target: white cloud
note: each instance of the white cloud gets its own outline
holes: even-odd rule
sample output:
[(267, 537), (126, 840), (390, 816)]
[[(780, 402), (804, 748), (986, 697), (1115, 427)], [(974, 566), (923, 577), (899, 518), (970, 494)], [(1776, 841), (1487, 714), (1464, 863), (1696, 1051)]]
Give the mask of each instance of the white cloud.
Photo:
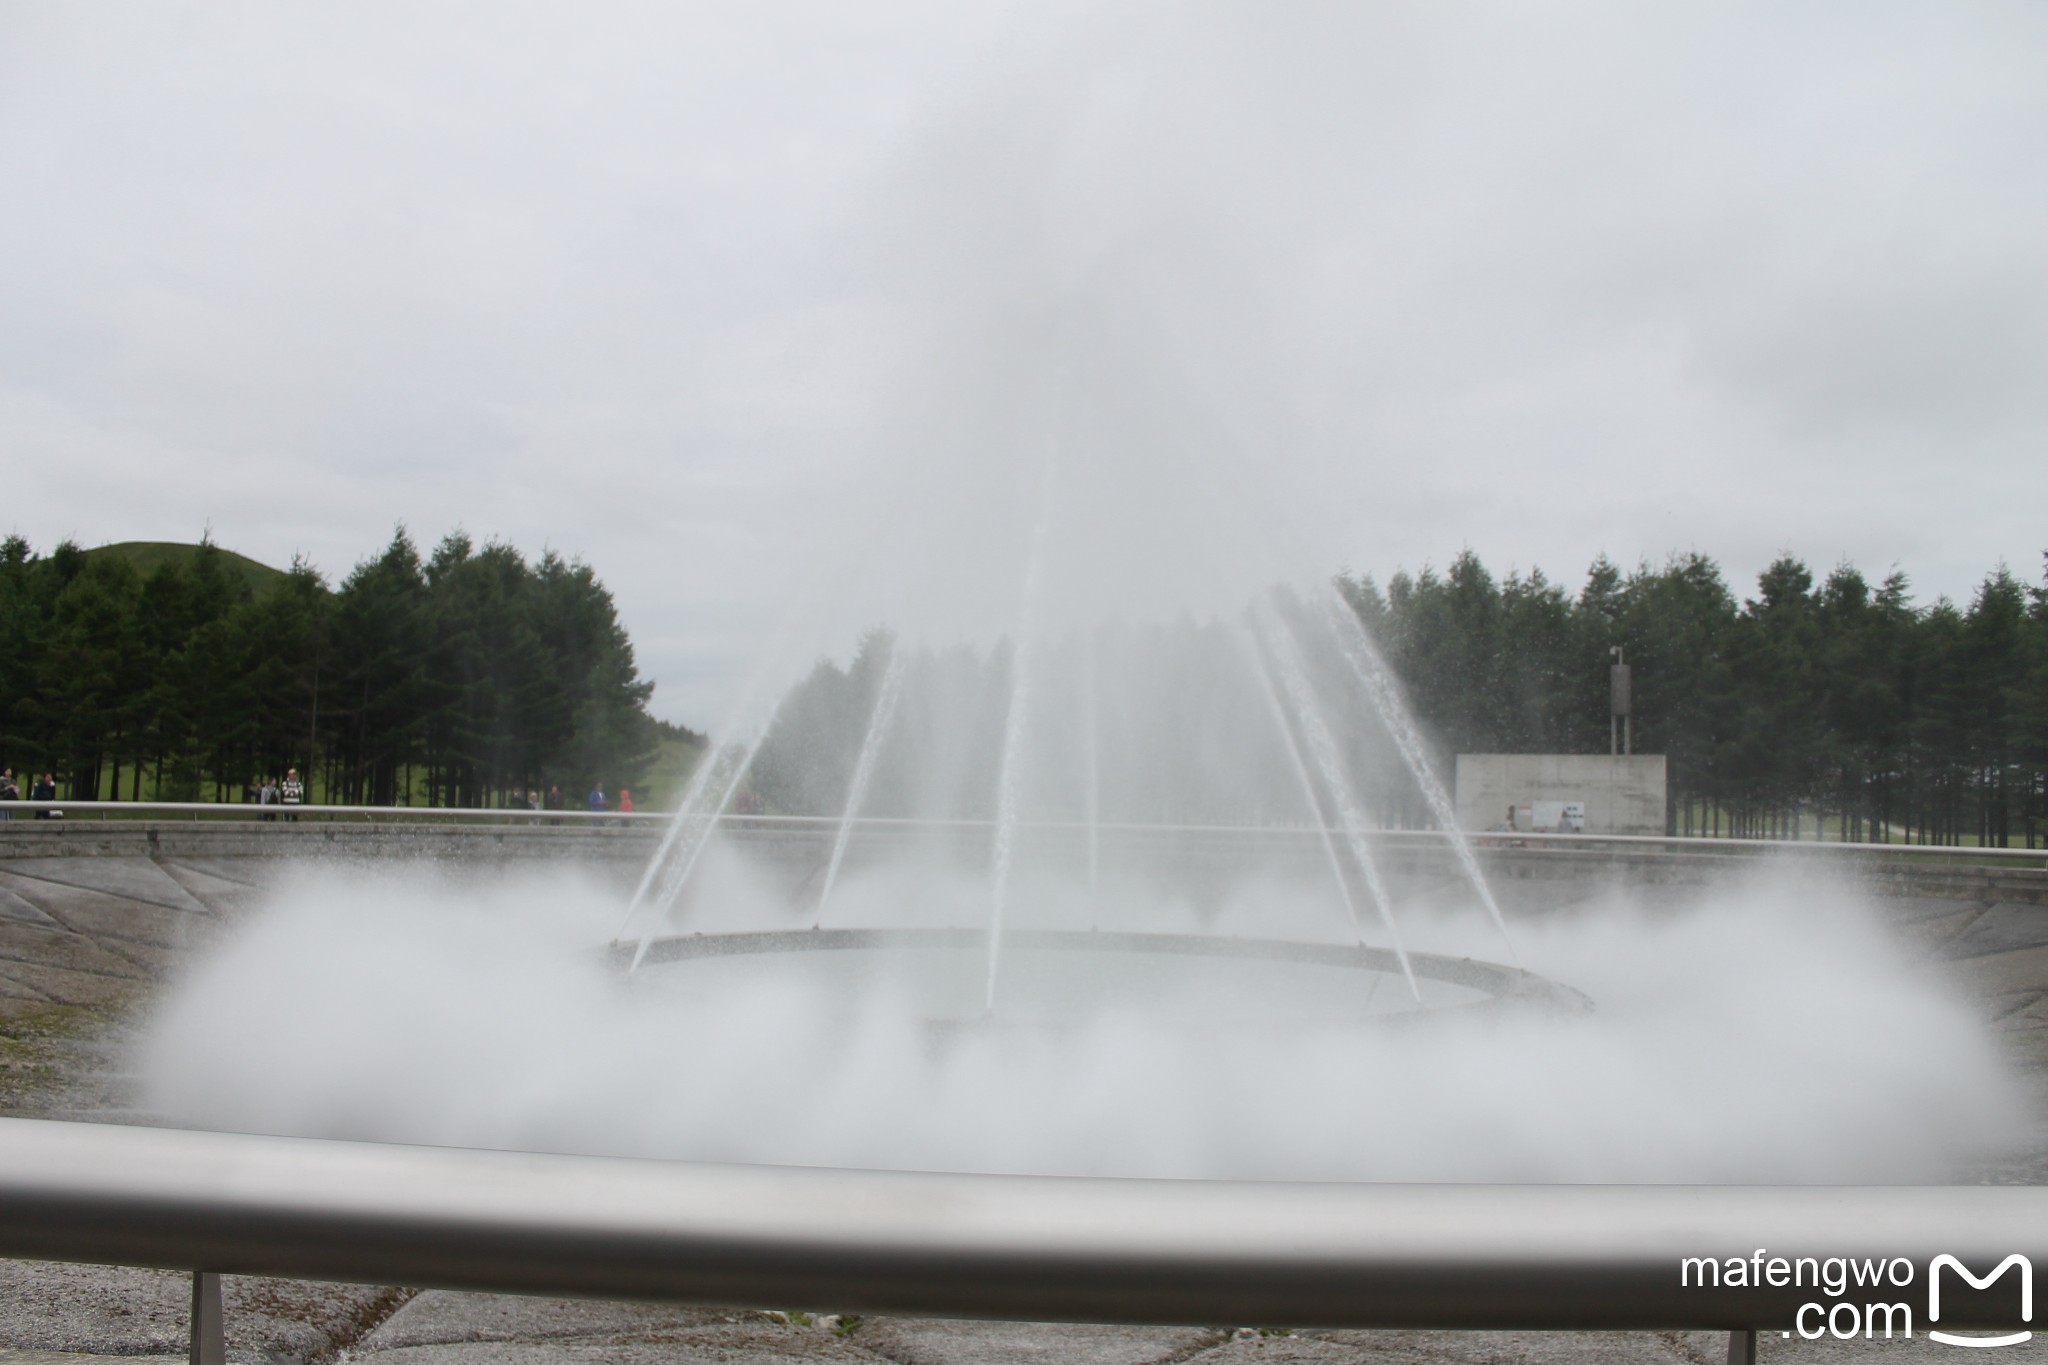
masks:
[[(1032, 458), (1020, 442), (1060, 361), (1093, 373), (1068, 427), (1094, 463), (1097, 505), (1068, 528), (1074, 566), (1135, 585), (1139, 564), (1391, 570), (1458, 551), (1572, 576), (1600, 550), (1625, 562), (1695, 547), (1720, 558), (1738, 585), (1778, 551), (1912, 571), (1923, 592), (1961, 595), (2001, 555), (2031, 578), (2045, 539), (2027, 498), (2048, 424), (2038, 359), (2048, 334), (2048, 83), (2039, 79), (2048, 12), (2018, 4), (1181, 6), (836, 5), (790, 0), (773, 6), (165, 8), (116, 16), (60, 5), (11, 7), (0, 77), (0, 431), (7, 523), (42, 543), (197, 535), (279, 562), (301, 550), (337, 578), (403, 521), (428, 540), (453, 527), (586, 557), (616, 591), (666, 715), (713, 725), (750, 656), (806, 598), (843, 590), (850, 623), (936, 581), (977, 603), (1019, 578), (1017, 508), (994, 494)], [(1166, 495), (1181, 469), (1249, 468), (1270, 509), (1218, 530)], [(923, 460), (924, 531), (862, 552), (886, 472)]]

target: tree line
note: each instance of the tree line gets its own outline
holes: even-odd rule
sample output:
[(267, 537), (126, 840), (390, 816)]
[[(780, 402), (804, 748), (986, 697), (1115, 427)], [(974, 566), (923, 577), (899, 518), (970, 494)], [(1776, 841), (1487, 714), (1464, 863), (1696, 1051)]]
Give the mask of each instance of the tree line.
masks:
[[(65, 543), (41, 556), (18, 534), (0, 542), (0, 764), (58, 775), (64, 799), (238, 799), (253, 777), (299, 768), (320, 800), (353, 804), (500, 805), (517, 792), (638, 784), (663, 737), (701, 745), (701, 737), (652, 720), (629, 640), (608, 592), (587, 566), (450, 534), (424, 558), (403, 530), (333, 589), (303, 561), (254, 581), (209, 541), (149, 564)], [(1468, 550), (1442, 571), (1338, 579), (1338, 587), (1374, 634), (1443, 760), (1459, 752), (1605, 752), (1611, 650), (1619, 645), (1633, 669), (1635, 750), (1668, 756), (1672, 833), (1789, 836), (1808, 829), (1847, 839), (2032, 846), (2048, 843), (2048, 585), (2027, 586), (2002, 566), (1986, 575), (1967, 604), (1915, 605), (1903, 573), (1873, 583), (1846, 564), (1819, 578), (1795, 557), (1780, 557), (1740, 599), (1711, 558), (1691, 553), (1626, 572), (1601, 557), (1575, 593), (1536, 570), (1497, 578)], [(852, 689), (880, 658), (879, 635), (844, 681)], [(758, 785), (775, 786), (775, 757), (764, 754)]]
[(344, 804), (497, 805), (520, 793), (557, 785), (574, 800), (595, 780), (615, 787), (639, 780), (665, 728), (645, 711), (654, 684), (638, 677), (632, 646), (609, 593), (588, 566), (547, 553), (530, 565), (513, 547), (450, 534), (424, 559), (402, 527), (382, 553), (363, 561), (334, 589), (303, 560), (257, 584), (209, 540), (142, 570), (116, 547), (87, 552), (68, 542), (40, 555), (17, 533), (0, 544), (0, 760), (20, 771), (55, 771), (66, 800), (239, 800), (253, 778), (298, 768), (320, 800)]
[(2034, 847), (2048, 832), (2048, 586), (2027, 586), (2002, 566), (1987, 574), (1965, 608), (1945, 599), (1917, 607), (1901, 572), (1874, 583), (1846, 564), (1819, 578), (1794, 556), (1782, 556), (1760, 575), (1754, 596), (1738, 599), (1711, 558), (1691, 553), (1626, 573), (1602, 556), (1575, 595), (1537, 570), (1497, 578), (1468, 550), (1442, 572), (1397, 573), (1382, 590), (1371, 577), (1339, 577), (1338, 586), (1380, 641), (1414, 708), (1445, 756), (1461, 752), (1605, 752), (1609, 744), (1609, 650), (1620, 645), (1633, 671), (1634, 749), (1669, 759), (1672, 833), (1793, 837), (1803, 830), (1851, 840)]

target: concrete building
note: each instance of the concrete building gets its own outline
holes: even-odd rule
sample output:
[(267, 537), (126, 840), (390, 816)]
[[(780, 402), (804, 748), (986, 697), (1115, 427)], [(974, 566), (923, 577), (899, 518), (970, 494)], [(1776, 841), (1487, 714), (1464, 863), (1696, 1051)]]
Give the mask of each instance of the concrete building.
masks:
[(1455, 782), (1457, 816), (1460, 827), (1471, 832), (1515, 828), (1525, 832), (1662, 835), (1666, 832), (1667, 769), (1664, 755), (1460, 754), (1457, 759)]

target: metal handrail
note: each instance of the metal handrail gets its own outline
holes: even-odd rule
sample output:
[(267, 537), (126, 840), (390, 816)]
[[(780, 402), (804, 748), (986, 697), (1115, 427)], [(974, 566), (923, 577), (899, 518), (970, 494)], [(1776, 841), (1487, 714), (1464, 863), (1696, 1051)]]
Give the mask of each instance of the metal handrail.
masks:
[[(0, 1118), (0, 1256), (488, 1291), (919, 1315), (1129, 1323), (1493, 1329), (1789, 1329), (1804, 1302), (1900, 1300), (1922, 1324), (1932, 1259), (1948, 1253), (1982, 1274), (2015, 1252), (2048, 1264), (2048, 1187), (1776, 1187), (1307, 1184), (999, 1176), (704, 1164), (436, 1148)], [(1684, 1260), (1751, 1257), (1905, 1259), (1909, 1278), (1830, 1297), (1811, 1285), (1686, 1286)], [(1986, 1293), (1945, 1285), (1940, 1327), (1998, 1327), (2017, 1320), (2017, 1286), (2012, 1276)]]

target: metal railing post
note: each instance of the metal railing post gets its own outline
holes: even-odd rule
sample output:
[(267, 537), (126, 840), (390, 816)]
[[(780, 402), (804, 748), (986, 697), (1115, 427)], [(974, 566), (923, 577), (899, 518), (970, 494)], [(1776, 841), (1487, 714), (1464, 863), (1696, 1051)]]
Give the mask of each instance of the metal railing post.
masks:
[(226, 1365), (223, 1311), (220, 1276), (214, 1272), (196, 1271), (192, 1273), (192, 1301), (190, 1321), (189, 1365)]
[(1730, 1332), (1727, 1357), (1728, 1365), (1756, 1365), (1756, 1333), (1754, 1329), (1739, 1329)]

